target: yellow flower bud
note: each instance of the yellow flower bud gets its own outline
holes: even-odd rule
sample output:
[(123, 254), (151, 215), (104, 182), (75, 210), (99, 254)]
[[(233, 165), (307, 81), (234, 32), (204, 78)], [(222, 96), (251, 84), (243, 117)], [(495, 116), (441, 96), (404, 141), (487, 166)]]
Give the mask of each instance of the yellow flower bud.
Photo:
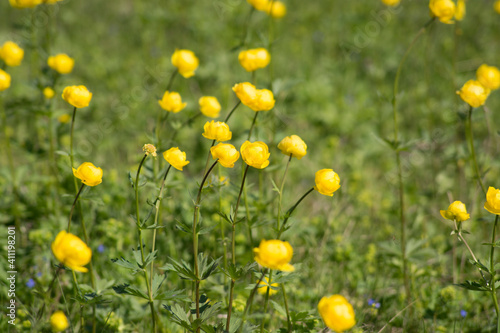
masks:
[(315, 184), (314, 189), (323, 195), (332, 196), (334, 192), (340, 188), (340, 180), (338, 174), (331, 169), (323, 169), (316, 172), (315, 177)]
[(492, 187), (489, 187), (487, 192), (486, 199), (487, 200), (484, 206), (485, 209), (489, 212), (493, 214), (500, 215), (500, 190)]
[(0, 92), (9, 88), (11, 84), (11, 76), (6, 72), (1, 69), (0, 70)]
[(240, 52), (238, 58), (240, 64), (246, 71), (251, 72), (261, 68), (265, 68), (269, 64), (271, 57), (268, 51), (264, 48), (258, 48), (256, 49), (251, 49)]
[(254, 258), (257, 263), (262, 266), (274, 270), (286, 271), (289, 272), (294, 271), (294, 267), (288, 263), (292, 260), (293, 253), (293, 249), (288, 242), (284, 242), (280, 240), (262, 240), (258, 248), (254, 248)]
[(221, 106), (216, 97), (210, 96), (204, 96), (199, 99), (199, 104), (201, 113), (206, 116), (208, 117), (215, 118), (219, 117)]
[(381, 0), (385, 5), (393, 7), (398, 6), (401, 0)]
[(43, 90), (43, 94), (46, 99), (52, 99), (55, 95), (55, 91), (50, 87), (45, 87)]
[(210, 149), (213, 159), (218, 159), (218, 161), (223, 167), (230, 168), (234, 168), (234, 163), (238, 160), (240, 155), (236, 148), (230, 144), (220, 143), (215, 146), (211, 147)]
[(499, 15), (500, 13), (500, 0), (497, 0), (494, 4), (494, 9)]
[(467, 221), (470, 217), (470, 216), (467, 212), (465, 204), (459, 201), (455, 201), (451, 204), (450, 204), (447, 210), (440, 210), (440, 213), (442, 217), (449, 220), (453, 220), (457, 222)]
[(283, 2), (279, 1), (269, 1), (269, 2), (266, 9), (266, 13), (274, 18), (281, 18), (285, 16), (286, 14), (286, 6)]
[(270, 155), (268, 147), (264, 142), (258, 141), (252, 143), (246, 140), (242, 145), (240, 149), (241, 154), (242, 158), (246, 164), (255, 168), (259, 169), (263, 169), (269, 165), (269, 159)]
[(188, 103), (182, 103), (181, 95), (177, 92), (172, 92), (166, 91), (163, 96), (162, 100), (159, 100), (158, 102), (162, 109), (163, 109), (169, 112), (177, 113), (184, 109), (187, 104)]
[(71, 116), (68, 114), (63, 114), (59, 116), (58, 119), (59, 122), (64, 124), (68, 123), (71, 119)]
[(252, 84), (248, 82), (244, 82), (242, 83), (236, 84), (232, 89), (243, 104), (250, 107), (253, 104), (257, 97), (257, 91), (256, 87)]
[(455, 18), (457, 21), (461, 21), (465, 17), (466, 11), (466, 7), (465, 0), (458, 0), (457, 3), (456, 7)]
[(318, 310), (326, 326), (332, 330), (339, 333), (348, 330), (353, 327), (356, 323), (355, 318), (355, 314), (352, 305), (348, 302), (346, 298), (341, 295), (333, 295), (328, 297), (323, 297), (320, 301), (318, 305)]
[(453, 18), (455, 15), (456, 7), (455, 3), (451, 0), (430, 0), (429, 6), (431, 13), (434, 17), (437, 17), (440, 21), (444, 23), (449, 24), (453, 23)]
[(211, 140), (215, 140), (219, 142), (227, 141), (232, 138), (232, 133), (229, 128), (227, 124), (223, 122), (214, 122), (213, 120), (210, 122), (206, 122), (204, 126), (204, 133), (202, 133), (203, 137)]
[(493, 90), (499, 89), (500, 85), (500, 70), (496, 67), (483, 64), (478, 69), (476, 73), (478, 81), (486, 88)]
[(295, 135), (285, 137), (278, 145), (279, 150), (280, 149), (282, 153), (286, 155), (295, 157), (300, 160), (304, 156), (306, 155), (307, 151), (307, 146), (303, 140), (299, 136)]
[(74, 59), (70, 57), (66, 54), (57, 54), (57, 55), (49, 57), (47, 63), (49, 67), (61, 74), (68, 74), (72, 72), (74, 65)]
[(186, 160), (186, 153), (181, 151), (178, 147), (173, 147), (164, 152), (163, 151), (163, 156), (166, 161), (176, 169), (182, 171), (183, 171), (183, 167), (190, 163), (190, 162)]
[(69, 323), (67, 318), (63, 311), (56, 311), (51, 315), (50, 320), (51, 327), (53, 332), (61, 332), (65, 330), (69, 327)]
[(150, 154), (154, 157), (158, 156), (157, 155), (157, 151), (156, 147), (152, 144), (145, 144), (142, 149), (145, 153), (146, 155), (150, 155)]
[(473, 80), (468, 80), (463, 86), (460, 91), (457, 91), (457, 94), (459, 94), (463, 101), (464, 101), (474, 108), (484, 105), (490, 93), (490, 89), (483, 86), (479, 81)]
[(63, 91), (62, 98), (67, 102), (73, 106), (77, 108), (83, 108), (88, 106), (92, 98), (92, 93), (88, 91), (86, 87), (82, 85), (77, 86), (67, 86)]
[(9, 0), (11, 6), (15, 8), (32, 8), (42, 3), (42, 0)]
[(253, 6), (256, 9), (260, 11), (265, 11), (268, 6), (269, 2), (269, 0), (247, 0), (247, 2)]
[(11, 41), (6, 41), (0, 49), (0, 58), (4, 61), (7, 66), (12, 66), (10, 67), (18, 66), (20, 65), (23, 59), (24, 55), (24, 50), (15, 43)]
[(56, 237), (51, 246), (52, 251), (57, 260), (61, 262), (64, 265), (75, 271), (82, 272), (87, 272), (88, 268), (82, 267), (89, 263), (91, 259), (92, 253), (91, 249), (78, 237), (63, 230)]
[[(269, 285), (268, 281), (267, 277), (264, 277), (262, 281), (259, 284), (259, 288), (258, 286), (257, 292), (262, 295), (266, 295), (267, 293), (268, 288), (269, 290), (269, 294), (270, 296), (278, 293), (278, 290), (277, 290), (270, 288), (269, 289)], [(280, 285), (277, 283), (274, 283), (270, 284), (271, 287), (277, 287)]]
[(101, 168), (95, 167), (92, 163), (88, 162), (84, 162), (77, 168), (79, 169), (72, 168), (74, 176), (82, 181), (82, 183), (88, 186), (94, 186), (99, 185), (102, 181), (103, 172)]
[(176, 67), (181, 75), (185, 78), (191, 77), (195, 75), (194, 71), (196, 70), (199, 65), (199, 60), (192, 51), (188, 50), (180, 50), (176, 49), (176, 50), (172, 56), (171, 59), (172, 64)]

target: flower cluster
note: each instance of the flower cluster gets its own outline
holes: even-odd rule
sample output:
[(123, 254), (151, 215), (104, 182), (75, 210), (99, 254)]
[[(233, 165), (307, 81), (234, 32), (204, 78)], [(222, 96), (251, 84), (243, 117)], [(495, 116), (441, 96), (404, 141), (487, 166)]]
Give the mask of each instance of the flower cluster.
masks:
[(500, 88), (500, 70), (496, 67), (483, 64), (478, 69), (476, 73), (477, 80), (470, 80), (465, 83), (461, 89), (456, 93), (460, 95), (462, 100), (469, 104), (471, 107), (476, 108), (484, 105), (491, 91)]
[(274, 18), (280, 18), (285, 16), (286, 14), (286, 7), (284, 3), (280, 1), (270, 0), (247, 0), (247, 2), (253, 6), (256, 9), (260, 11), (266, 12), (266, 13)]
[(266, 89), (258, 89), (252, 84), (248, 82), (244, 82), (235, 85), (232, 89), (240, 100), (242, 104), (246, 105), (255, 111), (269, 111), (274, 107), (275, 103), (274, 95), (270, 90)]
[(264, 48), (253, 49), (245, 50), (240, 52), (238, 58), (240, 64), (247, 72), (252, 72), (258, 69), (264, 68), (270, 63), (271, 57), (268, 51)]

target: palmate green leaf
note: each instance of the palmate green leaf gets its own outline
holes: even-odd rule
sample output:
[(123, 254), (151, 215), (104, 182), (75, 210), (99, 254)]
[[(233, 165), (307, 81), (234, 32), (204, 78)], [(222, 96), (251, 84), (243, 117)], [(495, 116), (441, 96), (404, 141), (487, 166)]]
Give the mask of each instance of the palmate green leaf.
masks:
[(222, 304), (221, 302), (218, 302), (210, 306), (208, 306), (201, 314), (201, 308), (200, 311), (200, 317), (202, 321), (202, 322), (206, 321), (212, 317), (216, 316), (220, 311)]
[(135, 250), (132, 250), (133, 255), (136, 262), (140, 268), (143, 268), (143, 264), (140, 250), (140, 246), (139, 249)]
[(179, 230), (188, 234), (192, 234), (192, 226), (188, 225), (188, 224), (181, 220), (176, 220), (176, 223), (175, 228)]
[(169, 305), (163, 305), (166, 310), (168, 311), (167, 314), (170, 320), (175, 323), (191, 332), (193, 332), (196, 330), (193, 330), (188, 315), (180, 305), (176, 304), (175, 304), (171, 306)]
[(138, 271), (140, 270), (140, 266), (136, 263), (133, 263), (129, 261), (122, 257), (120, 258), (111, 259), (112, 262), (122, 267), (124, 267), (133, 271), (134, 274)]
[(120, 284), (122, 285), (114, 286), (112, 287), (114, 291), (118, 294), (125, 294), (134, 296), (149, 300), (149, 298), (146, 293), (145, 293), (138, 288), (134, 286), (130, 286), (129, 284)]
[(298, 274), (296, 273), (290, 272), (292, 273), (285, 273), (281, 272), (276, 275), (272, 277), (271, 285), (272, 284), (277, 283), (279, 284), (288, 282), (294, 280), (298, 278)]
[(227, 332), (224, 330), (225, 326), (224, 323), (221, 322), (214, 326), (203, 324), (201, 325), (201, 329), (203, 332), (210, 333), (222, 333)]
[(274, 309), (282, 316), (286, 317), (286, 310), (278, 303), (272, 300), (270, 300), (271, 303)]
[(473, 260), (470, 259), (469, 262), (480, 269), (480, 270), (484, 271), (488, 273), (490, 273), (489, 269), (478, 260), (477, 262)]
[(250, 262), (252, 263), (248, 263), (244, 266), (236, 265), (231, 264), (230, 262), (227, 266), (227, 270), (222, 267), (221, 268), (222, 272), (228, 277), (233, 280), (238, 280), (247, 275), (249, 271), (253, 270), (257, 265), (257, 263), (255, 262)]
[(190, 297), (183, 292), (185, 292), (184, 288), (183, 290), (176, 290), (164, 291), (160, 292), (154, 297), (156, 300), (169, 301), (186, 302), (190, 302)]
[(464, 283), (456, 284), (456, 285), (465, 289), (471, 290), (474, 291), (489, 291), (489, 288), (485, 286), (484, 285), (483, 283), (474, 281), (467, 281)]
[(171, 264), (167, 264), (159, 269), (170, 271), (174, 271), (175, 272), (183, 279), (194, 281), (198, 280), (198, 279), (193, 270), (190, 264), (189, 264), (183, 260), (180, 261), (182, 262), (177, 262), (177, 261), (171, 258), (169, 258), (171, 262)]
[(198, 264), (200, 275), (200, 280), (204, 280), (208, 278), (211, 275), (216, 272), (218, 266), (221, 259), (221, 258), (215, 259), (217, 260), (212, 260), (200, 253), (198, 256)]
[(160, 288), (164, 281), (166, 280), (167, 276), (166, 274), (161, 275), (159, 274), (155, 274), (153, 278), (151, 287), (152, 289), (153, 294), (153, 298), (157, 298), (155, 296), (157, 295)]

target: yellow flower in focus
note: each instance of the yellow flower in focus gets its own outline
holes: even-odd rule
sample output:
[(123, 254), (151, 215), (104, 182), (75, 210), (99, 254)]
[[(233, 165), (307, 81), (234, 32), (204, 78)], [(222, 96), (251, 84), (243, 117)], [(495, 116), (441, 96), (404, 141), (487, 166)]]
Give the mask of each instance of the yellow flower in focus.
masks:
[(15, 8), (32, 8), (42, 3), (42, 0), (9, 0), (11, 6)]
[(238, 58), (240, 64), (246, 71), (251, 72), (261, 68), (265, 68), (269, 64), (271, 57), (268, 51), (264, 48), (253, 49), (245, 50), (240, 52)]
[(492, 187), (489, 187), (486, 196), (486, 200), (487, 200), (484, 206), (485, 209), (489, 212), (493, 214), (500, 215), (500, 190)]
[[(259, 283), (259, 288), (258, 286), (257, 292), (262, 295), (266, 295), (267, 293), (268, 288), (269, 290), (269, 294), (270, 296), (278, 293), (278, 290), (277, 290), (270, 288), (269, 287), (269, 285), (267, 277), (265, 277), (262, 279), (264, 280)], [(280, 285), (277, 283), (272, 283), (270, 286), (272, 287), (276, 287), (276, 288)]]
[(461, 21), (465, 17), (466, 11), (466, 7), (465, 0), (458, 0), (457, 2), (455, 14), (455, 18), (457, 21)]
[(169, 112), (177, 113), (184, 109), (187, 104), (188, 103), (182, 103), (181, 95), (177, 92), (172, 92), (166, 91), (164, 94), (162, 99), (158, 101), (158, 102), (162, 109), (163, 109)]
[(61, 74), (68, 74), (72, 72), (74, 65), (74, 59), (70, 57), (66, 54), (58, 54), (54, 56), (50, 56), (47, 61), (48, 66), (54, 70)]
[(0, 92), (9, 88), (11, 84), (11, 76), (6, 72), (1, 69), (0, 70)]
[(246, 164), (255, 168), (259, 169), (263, 169), (269, 165), (269, 159), (270, 155), (268, 147), (264, 142), (258, 141), (252, 143), (246, 140), (242, 145), (240, 149), (242, 158)]
[(190, 162), (186, 160), (186, 153), (181, 151), (178, 147), (173, 147), (164, 152), (163, 151), (163, 156), (166, 161), (176, 169), (182, 171), (183, 171), (183, 167), (190, 163)]
[(55, 95), (55, 91), (50, 87), (45, 87), (43, 90), (43, 94), (46, 99), (52, 99)]
[(199, 104), (201, 113), (206, 116), (208, 117), (215, 118), (219, 117), (221, 106), (219, 102), (216, 97), (210, 96), (204, 96), (199, 99)]
[(240, 100), (243, 105), (249, 106), (253, 104), (257, 97), (257, 91), (256, 87), (252, 84), (248, 82), (242, 82), (244, 83), (239, 83), (235, 85), (232, 89)]
[(497, 90), (500, 86), (500, 70), (496, 67), (483, 64), (478, 69), (476, 73), (478, 81), (485, 87), (492, 90)]
[(440, 213), (443, 218), (454, 221), (459, 222), (465, 221), (469, 219), (471, 217), (470, 216), (467, 212), (465, 204), (459, 201), (455, 201), (451, 204), (450, 204), (447, 210), (440, 210)]
[(451, 0), (430, 0), (429, 6), (431, 13), (434, 17), (437, 17), (440, 21), (444, 23), (449, 24), (453, 23), (453, 19), (455, 15), (456, 7), (455, 3)]
[(253, 6), (256, 9), (260, 11), (264, 11), (268, 7), (269, 1), (270, 0), (247, 0), (247, 2)]
[(484, 105), (490, 93), (490, 89), (483, 86), (479, 81), (473, 80), (468, 80), (463, 86), (460, 91), (457, 91), (457, 94), (459, 94), (462, 100), (469, 104), (471, 106), (475, 108)]
[(83, 108), (88, 106), (92, 98), (92, 93), (88, 91), (86, 87), (82, 85), (77, 86), (67, 86), (63, 91), (62, 98), (67, 102), (73, 106), (77, 108)]
[(280, 240), (262, 240), (258, 248), (254, 248), (254, 258), (257, 263), (262, 266), (274, 270), (286, 271), (289, 272), (294, 271), (294, 267), (288, 263), (292, 260), (293, 253), (293, 249), (288, 242), (284, 242)]
[(88, 186), (94, 186), (99, 185), (102, 181), (103, 172), (101, 168), (95, 167), (92, 163), (88, 162), (84, 162), (77, 168), (79, 169), (72, 168), (74, 176), (82, 181), (82, 183)]
[(24, 50), (15, 43), (11, 41), (8, 41), (4, 43), (0, 49), (0, 58), (4, 61), (7, 66), (12, 66), (10, 67), (18, 66), (20, 65), (23, 59), (24, 55)]
[(299, 136), (295, 135), (285, 137), (278, 145), (279, 150), (280, 149), (282, 153), (286, 155), (295, 157), (300, 160), (304, 156), (306, 155), (307, 151), (307, 146), (303, 140)]
[(56, 311), (51, 315), (50, 320), (51, 327), (53, 332), (61, 332), (65, 330), (69, 327), (69, 323), (67, 318), (63, 311)]
[(150, 155), (150, 154), (154, 157), (158, 156), (157, 155), (157, 151), (156, 147), (152, 144), (145, 144), (142, 149), (145, 153), (146, 155)]
[(216, 122), (212, 120), (211, 122), (206, 122), (204, 126), (204, 133), (202, 133), (203, 137), (211, 140), (215, 140), (219, 142), (229, 141), (232, 137), (232, 133), (229, 128), (227, 124), (223, 122)]
[(220, 143), (215, 146), (211, 147), (210, 150), (213, 159), (218, 159), (218, 161), (223, 167), (230, 168), (234, 168), (234, 163), (238, 160), (240, 155), (237, 149), (231, 144)]
[(398, 6), (401, 0), (381, 0), (385, 5), (393, 7)]
[(273, 1), (271, 0), (267, 6), (266, 11), (267, 14), (274, 18), (281, 18), (285, 16), (286, 14), (286, 6), (283, 2), (279, 1)]
[(497, 0), (494, 4), (494, 9), (499, 15), (500, 13), (500, 0)]
[(196, 70), (199, 65), (199, 60), (192, 51), (188, 50), (184, 50), (182, 49), (180, 50), (176, 50), (172, 56), (171, 59), (172, 64), (176, 67), (181, 75), (185, 78), (191, 77), (195, 75), (194, 71)]
[(323, 297), (320, 301), (318, 305), (318, 310), (321, 316), (327, 327), (336, 332), (340, 333), (354, 327), (356, 323), (355, 318), (355, 314), (352, 305), (348, 302), (346, 298), (341, 295), (333, 295), (328, 297)]
[(51, 246), (52, 251), (54, 255), (59, 262), (75, 271), (82, 272), (87, 272), (88, 268), (82, 267), (89, 263), (91, 259), (92, 253), (91, 249), (78, 237), (63, 230), (56, 237)]
[(59, 116), (58, 119), (59, 122), (64, 124), (68, 123), (71, 119), (71, 116), (68, 114), (63, 114)]
[(315, 184), (314, 189), (323, 195), (332, 196), (334, 192), (340, 188), (340, 180), (338, 174), (331, 169), (323, 169), (315, 172)]

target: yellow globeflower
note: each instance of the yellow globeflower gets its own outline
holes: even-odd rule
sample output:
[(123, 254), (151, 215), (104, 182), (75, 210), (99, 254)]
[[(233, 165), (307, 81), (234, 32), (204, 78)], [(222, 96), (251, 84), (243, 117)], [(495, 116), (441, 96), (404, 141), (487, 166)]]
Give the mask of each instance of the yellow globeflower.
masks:
[(449, 220), (453, 220), (457, 222), (467, 221), (470, 217), (470, 216), (467, 212), (465, 204), (460, 201), (455, 201), (451, 204), (450, 204), (447, 210), (440, 210), (440, 213), (442, 217)]
[(500, 0), (497, 0), (494, 4), (494, 9), (499, 15), (500, 13)]
[(263, 169), (269, 165), (269, 159), (270, 155), (268, 147), (264, 142), (258, 141), (252, 143), (246, 140), (242, 145), (240, 149), (241, 154), (242, 158), (246, 164), (255, 168), (259, 169)]
[(459, 94), (463, 101), (464, 101), (474, 108), (484, 105), (490, 93), (490, 89), (483, 86), (479, 81), (473, 80), (468, 80), (463, 86), (460, 91), (457, 91), (457, 94)]
[(11, 76), (6, 72), (1, 69), (0, 70), (0, 92), (9, 88), (11, 84)]
[(268, 14), (274, 18), (281, 18), (285, 16), (286, 14), (286, 6), (283, 2), (279, 1), (269, 1), (269, 2), (266, 9), (267, 14)]
[(187, 104), (188, 103), (182, 103), (181, 95), (177, 92), (172, 92), (166, 91), (164, 94), (162, 99), (158, 101), (159, 105), (165, 110), (169, 112), (177, 113), (184, 109)]
[(394, 7), (398, 5), (399, 5), (399, 4), (401, 0), (381, 0), (385, 5)]
[[(262, 279), (264, 280), (259, 283), (259, 288), (258, 286), (257, 292), (262, 295), (266, 295), (267, 293), (268, 288), (269, 290), (269, 295), (273, 295), (279, 292), (277, 290), (270, 288), (269, 289), (269, 284), (268, 281), (267, 277), (265, 277)], [(280, 285), (277, 283), (273, 283), (271, 284), (270, 285), (272, 287), (276, 287), (276, 288)]]
[(453, 23), (453, 19), (455, 15), (456, 7), (455, 3), (451, 0), (430, 0), (429, 6), (431, 13), (434, 17), (437, 17), (440, 21), (444, 23), (449, 24)]
[(307, 154), (307, 146), (303, 140), (299, 136), (295, 135), (285, 137), (278, 145), (279, 150), (280, 149), (282, 153), (286, 155), (295, 157), (300, 160), (304, 156)]
[(291, 261), (293, 254), (293, 249), (288, 242), (284, 242), (280, 240), (262, 240), (258, 248), (254, 248), (254, 258), (257, 263), (262, 266), (274, 270), (286, 271), (289, 272), (294, 271), (294, 267), (288, 263)]
[(489, 187), (487, 192), (486, 199), (487, 200), (484, 206), (484, 208), (488, 211), (493, 214), (500, 215), (500, 190), (492, 187)]
[(82, 183), (88, 186), (94, 186), (98, 185), (102, 183), (102, 179), (103, 173), (102, 169), (98, 167), (95, 167), (92, 163), (88, 162), (84, 162), (77, 169), (73, 168), (73, 172), (74, 176), (82, 181)]
[(223, 167), (230, 168), (234, 168), (234, 163), (238, 160), (240, 155), (236, 148), (230, 144), (220, 143), (215, 146), (211, 147), (210, 150), (213, 159), (218, 159), (218, 161)]
[(500, 70), (496, 67), (483, 64), (478, 69), (476, 73), (478, 81), (485, 87), (489, 89), (494, 90), (500, 88)]
[(240, 52), (238, 58), (240, 64), (246, 71), (251, 72), (261, 68), (265, 68), (269, 64), (271, 57), (268, 51), (264, 48), (253, 49), (245, 50)]
[(250, 107), (254, 103), (257, 98), (257, 91), (256, 87), (252, 84), (248, 82), (242, 82), (244, 83), (239, 83), (235, 85), (232, 89), (240, 100), (242, 104), (243, 104)]
[(455, 18), (457, 21), (461, 21), (465, 17), (466, 11), (466, 7), (465, 0), (458, 0), (457, 3), (456, 7)]
[(24, 55), (24, 50), (15, 43), (11, 41), (6, 41), (0, 49), (0, 58), (4, 61), (7, 66), (12, 66), (10, 67), (18, 66), (20, 65), (23, 59)]
[(50, 87), (45, 87), (43, 90), (43, 94), (46, 99), (52, 99), (55, 95), (55, 91)]
[(185, 78), (191, 77), (195, 75), (194, 71), (196, 70), (199, 65), (199, 60), (192, 51), (188, 50), (177, 50), (177, 48), (171, 58), (172, 64), (176, 67), (181, 75)]
[(88, 106), (92, 98), (92, 93), (88, 91), (86, 87), (82, 85), (77, 86), (67, 86), (63, 91), (62, 98), (67, 102), (73, 106), (77, 108), (83, 108)]
[(229, 128), (227, 124), (223, 122), (216, 122), (212, 120), (211, 122), (206, 122), (204, 126), (204, 133), (202, 133), (203, 137), (211, 140), (215, 140), (219, 142), (229, 141), (232, 137), (232, 133)]
[(314, 189), (323, 195), (332, 196), (334, 192), (340, 188), (340, 180), (338, 174), (331, 169), (323, 169), (316, 172), (315, 177), (315, 184)]
[(42, 0), (9, 0), (11, 6), (17, 8), (32, 8), (42, 3)]
[(75, 271), (82, 272), (87, 272), (88, 268), (82, 267), (89, 263), (91, 259), (92, 253), (91, 249), (78, 237), (63, 230), (57, 236), (51, 246), (52, 251), (57, 260), (61, 262), (64, 265)]
[(58, 119), (59, 122), (64, 124), (68, 123), (71, 119), (71, 116), (68, 114), (63, 114), (59, 116)]
[(333, 295), (328, 297), (323, 297), (320, 301), (318, 305), (318, 310), (321, 316), (327, 327), (336, 332), (340, 333), (354, 327), (356, 323), (355, 318), (355, 314), (352, 305), (348, 302), (346, 298), (341, 295)]
[(247, 2), (253, 6), (256, 9), (260, 11), (265, 11), (268, 5), (270, 0), (247, 0)]
[(257, 98), (254, 103), (250, 106), (254, 111), (268, 111), (272, 109), (274, 107), (275, 103), (274, 95), (273, 95), (272, 91), (271, 91), (267, 89), (259, 89), (261, 90), (257, 90)]
[(201, 113), (206, 116), (208, 117), (215, 118), (219, 117), (221, 106), (219, 102), (216, 97), (210, 96), (204, 96), (199, 99), (199, 104)]
[(69, 323), (67, 318), (63, 311), (56, 311), (51, 315), (50, 320), (51, 327), (53, 332), (61, 332), (65, 330), (69, 327)]
[(183, 171), (183, 167), (190, 163), (190, 162), (186, 160), (186, 153), (181, 151), (178, 147), (173, 147), (164, 152), (163, 151), (163, 156), (166, 161), (176, 169), (182, 171)]
[(54, 56), (50, 56), (47, 61), (48, 66), (54, 70), (61, 74), (68, 74), (72, 72), (74, 65), (74, 59), (70, 57), (66, 54), (58, 54)]

